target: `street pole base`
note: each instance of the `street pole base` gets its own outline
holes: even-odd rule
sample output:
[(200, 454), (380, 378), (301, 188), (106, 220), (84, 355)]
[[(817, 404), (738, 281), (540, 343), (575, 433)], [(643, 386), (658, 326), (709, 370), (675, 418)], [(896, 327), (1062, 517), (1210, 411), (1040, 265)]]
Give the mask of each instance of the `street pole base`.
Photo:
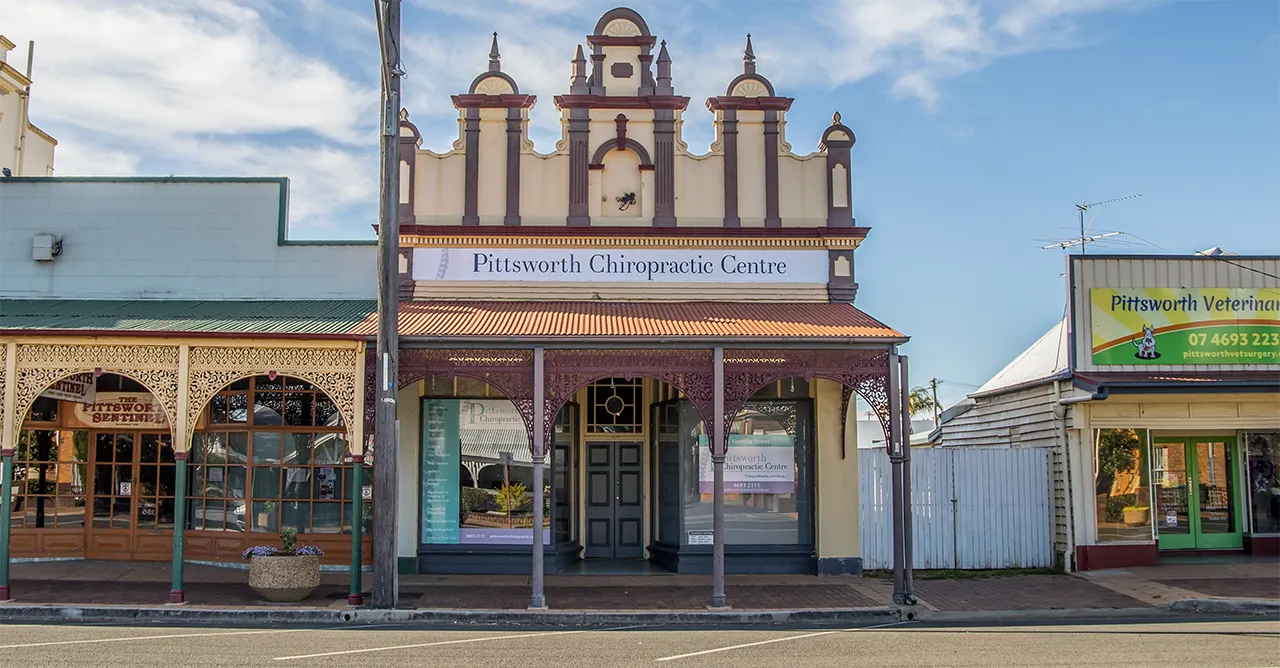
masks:
[(185, 593), (181, 590), (171, 590), (168, 596), (167, 604), (185, 604)]
[(895, 593), (893, 596), (893, 603), (897, 605), (908, 605), (907, 595), (900, 593)]
[(10, 586), (6, 584), (7, 585), (0, 585), (0, 601), (11, 601), (11, 591)]
[(548, 610), (544, 596), (535, 596), (530, 599), (528, 610), (533, 611), (544, 611)]
[(354, 593), (348, 595), (347, 602), (349, 606), (363, 606), (364, 602), (363, 593)]
[(731, 607), (727, 602), (726, 596), (722, 594), (720, 595), (713, 595), (710, 603), (707, 607), (708, 610), (716, 611), (717, 610), (727, 610)]

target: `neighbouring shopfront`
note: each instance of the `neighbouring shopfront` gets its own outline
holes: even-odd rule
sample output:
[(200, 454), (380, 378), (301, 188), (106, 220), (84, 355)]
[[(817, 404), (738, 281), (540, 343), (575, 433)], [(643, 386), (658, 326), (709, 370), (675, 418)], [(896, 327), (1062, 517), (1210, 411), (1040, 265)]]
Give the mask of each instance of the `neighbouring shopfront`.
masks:
[(1154, 563), (1160, 554), (1181, 551), (1237, 551), (1255, 554), (1280, 554), (1280, 489), (1276, 475), (1280, 429), (1280, 283), (1277, 258), (1151, 257), (1090, 257), (1072, 260), (1074, 384), (1088, 393), (1070, 401), (1074, 426), (1071, 467), (1085, 474), (1074, 478), (1077, 555), (1081, 569)]

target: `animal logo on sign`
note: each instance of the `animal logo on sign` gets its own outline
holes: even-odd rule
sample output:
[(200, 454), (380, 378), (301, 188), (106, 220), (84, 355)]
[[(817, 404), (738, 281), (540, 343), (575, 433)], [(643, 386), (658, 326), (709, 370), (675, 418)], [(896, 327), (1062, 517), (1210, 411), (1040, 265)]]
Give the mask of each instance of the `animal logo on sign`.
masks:
[(1144, 324), (1142, 328), (1142, 335), (1139, 339), (1136, 335), (1132, 342), (1137, 349), (1135, 355), (1138, 359), (1149, 360), (1157, 359), (1161, 356), (1156, 350), (1155, 330), (1152, 326)]

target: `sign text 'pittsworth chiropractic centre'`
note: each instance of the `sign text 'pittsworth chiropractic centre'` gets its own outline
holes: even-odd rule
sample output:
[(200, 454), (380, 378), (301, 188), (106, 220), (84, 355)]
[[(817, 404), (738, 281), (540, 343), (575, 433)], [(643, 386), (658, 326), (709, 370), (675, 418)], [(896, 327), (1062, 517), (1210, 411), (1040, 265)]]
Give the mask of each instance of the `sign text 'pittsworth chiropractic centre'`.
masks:
[(413, 254), (413, 279), (423, 281), (567, 282), (710, 283), (827, 283), (827, 251), (672, 250), (542, 249), (469, 249), (415, 248)]
[(1280, 364), (1280, 289), (1255, 288), (1095, 288), (1090, 290), (1093, 363), (1100, 365)]

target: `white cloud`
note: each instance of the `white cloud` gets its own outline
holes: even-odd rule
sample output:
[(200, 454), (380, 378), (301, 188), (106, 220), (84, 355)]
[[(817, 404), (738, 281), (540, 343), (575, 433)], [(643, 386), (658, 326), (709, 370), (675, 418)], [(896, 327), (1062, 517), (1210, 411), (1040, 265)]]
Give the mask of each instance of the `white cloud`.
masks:
[[(60, 139), (54, 168), (59, 175), (139, 173), (151, 165), (164, 173), (228, 175), (280, 175), (292, 177), (291, 218), (303, 228), (333, 225), (322, 214), (370, 198), (376, 190), (377, 159), (372, 161), (373, 177), (361, 157), (376, 149), (377, 84), (347, 77), (332, 61), (302, 53), (277, 32), (288, 25), (274, 6), (250, 0), (177, 0), (170, 2), (97, 2), (90, 0), (46, 0), (31, 2), (4, 1), (5, 32), (17, 41), (37, 41), (31, 115), (35, 121)], [(312, 21), (336, 34), (334, 23), (356, 28), (376, 48), (376, 33), (345, 7), (332, 5), (330, 15), (312, 14)], [(362, 221), (351, 233), (369, 234)]]
[(55, 173), (60, 176), (137, 176), (141, 157), (137, 153), (104, 147), (92, 141), (78, 141), (64, 135), (55, 150)]

